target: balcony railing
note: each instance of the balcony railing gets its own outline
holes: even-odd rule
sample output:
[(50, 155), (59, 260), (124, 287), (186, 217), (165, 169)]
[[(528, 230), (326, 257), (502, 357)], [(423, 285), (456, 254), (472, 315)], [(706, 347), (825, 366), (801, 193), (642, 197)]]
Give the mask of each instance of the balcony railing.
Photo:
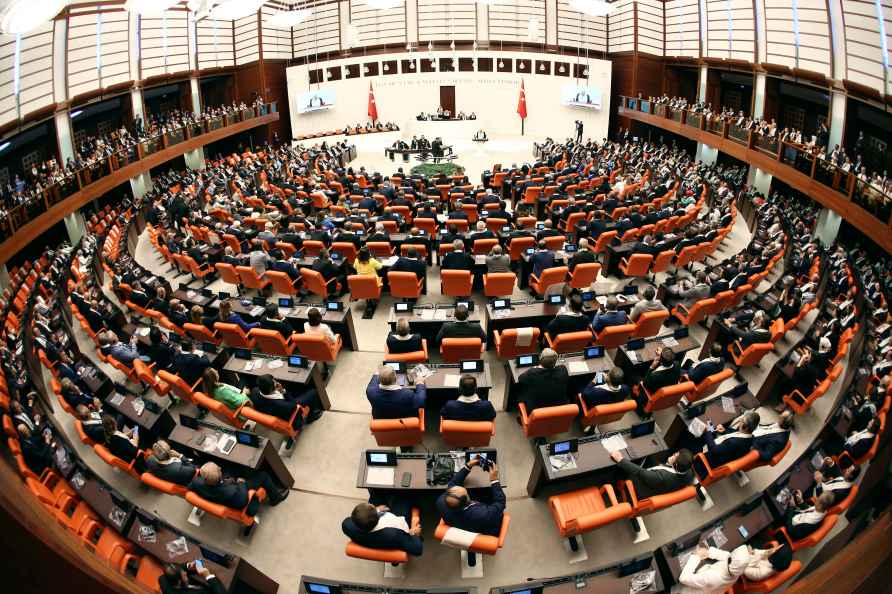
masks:
[[(739, 127), (730, 120), (716, 118), (705, 121), (704, 115), (686, 110), (678, 110), (644, 100), (621, 97), (621, 111), (641, 112), (703, 130), (751, 149), (777, 160), (780, 164), (788, 166), (831, 189), (859, 206), (878, 219), (881, 224), (887, 227), (892, 226), (892, 190), (880, 188), (827, 160), (819, 157), (808, 147), (787, 142), (781, 142), (775, 137), (770, 137)], [(646, 104), (649, 110), (644, 110)]]
[(5, 218), (0, 218), (0, 241), (10, 237), (22, 226), (46, 211), (52, 206), (110, 174), (147, 156), (185, 141), (224, 127), (277, 112), (277, 103), (264, 104), (259, 110), (250, 108), (231, 114), (225, 118), (221, 117), (180, 128), (150, 138), (94, 162), (54, 183), (31, 197), (24, 203), (9, 209)]

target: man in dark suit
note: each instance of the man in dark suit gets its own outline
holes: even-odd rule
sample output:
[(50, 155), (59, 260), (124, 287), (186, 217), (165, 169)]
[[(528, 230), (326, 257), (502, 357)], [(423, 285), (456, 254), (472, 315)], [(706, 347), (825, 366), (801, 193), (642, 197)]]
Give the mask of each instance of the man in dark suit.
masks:
[(405, 257), (400, 256), (391, 268), (391, 271), (409, 272), (413, 272), (420, 281), (426, 277), (426, 264), (424, 260), (419, 258), (418, 250), (414, 247), (410, 247)]
[(794, 415), (791, 410), (785, 410), (780, 416), (777, 422), (771, 423), (760, 423), (753, 432), (753, 439), (752, 448), (758, 451), (760, 460), (767, 461), (771, 460), (775, 455), (783, 451), (789, 441), (791, 432), (793, 428)]
[(753, 433), (759, 423), (759, 416), (757, 412), (750, 411), (737, 418), (727, 430), (721, 426), (703, 433), (706, 444), (703, 449), (708, 462), (713, 469), (741, 457), (751, 450), (753, 439)]
[(437, 500), (437, 508), (444, 522), (449, 526), (476, 533), (494, 536), (499, 536), (506, 506), (506, 498), (499, 481), (498, 469), (493, 462), (489, 469), (490, 483), (490, 503), (485, 503), (472, 500), (467, 490), (463, 485), (472, 468), (480, 464), (480, 458), (475, 458), (469, 462), (457, 472), (449, 482), (446, 491)]
[(105, 433), (102, 422), (100, 413), (92, 410), (87, 406), (82, 404), (77, 406), (75, 410), (82, 429), (84, 433), (88, 438), (97, 443), (103, 443), (105, 439)]
[(600, 333), (605, 327), (629, 324), (629, 318), (626, 312), (618, 309), (618, 300), (614, 295), (607, 298), (606, 306), (606, 310), (596, 315), (592, 322), (592, 327), (595, 333)]
[(264, 315), (261, 321), (261, 328), (264, 329), (278, 331), (284, 340), (287, 342), (295, 330), (288, 319), (284, 318), (280, 312), (276, 303), (270, 302), (264, 306)]
[(569, 297), (568, 310), (555, 316), (546, 327), (546, 333), (554, 340), (559, 334), (589, 330), (591, 329), (589, 318), (583, 313), (583, 302), (581, 294), (574, 293)]
[(204, 499), (234, 509), (244, 509), (247, 516), (255, 516), (261, 503), (256, 496), (249, 498), (249, 490), (264, 489), (271, 504), (276, 505), (285, 499), (290, 489), (277, 487), (268, 474), (264, 471), (256, 471), (252, 476), (245, 479), (241, 478), (225, 477), (220, 467), (212, 462), (208, 462), (201, 466), (197, 474), (188, 485), (189, 490), (194, 492)]
[(372, 377), (366, 389), (367, 396), (372, 408), (372, 415), (374, 419), (395, 419), (418, 416), (418, 409), (424, 407), (426, 396), (426, 386), (423, 378), (418, 379), (414, 387), (403, 387), (398, 384), (395, 371), (387, 365), (382, 365), (379, 369), (378, 374)]
[(632, 482), (638, 500), (657, 495), (673, 492), (692, 484), (694, 477), (691, 452), (684, 448), (669, 457), (665, 465), (658, 465), (648, 468), (641, 467), (630, 460), (624, 458), (621, 451), (616, 451), (609, 453), (611, 458)]
[(578, 248), (576, 252), (569, 261), (568, 266), (570, 272), (572, 273), (577, 265), (597, 262), (596, 255), (591, 251), (589, 241), (585, 238), (581, 238), (578, 243)]
[(361, 546), (374, 549), (394, 549), (403, 551), (414, 556), (420, 556), (423, 551), (423, 542), (421, 538), (421, 526), (411, 526), (411, 505), (409, 501), (392, 497), (387, 504), (376, 505), (364, 502), (357, 505), (349, 517), (342, 522), (342, 530), (347, 537)]
[(172, 364), (172, 368), (180, 378), (182, 378), (188, 385), (193, 385), (202, 377), (204, 372), (211, 364), (210, 360), (204, 355), (199, 355), (193, 352), (194, 346), (191, 340), (182, 340), (179, 351), (175, 356)]
[(643, 378), (642, 383), (649, 393), (653, 394), (661, 388), (678, 383), (680, 377), (681, 371), (680, 367), (676, 360), (674, 351), (669, 347), (664, 347), (660, 350), (660, 354), (654, 360)]
[(630, 394), (630, 390), (628, 386), (624, 384), (624, 374), (621, 368), (615, 367), (608, 373), (606, 383), (596, 383), (597, 376), (593, 377), (592, 381), (584, 387), (581, 393), (587, 407), (591, 407), (621, 402), (627, 399)]
[(553, 225), (551, 219), (546, 219), (543, 223), (543, 228), (536, 233), (536, 238), (538, 242), (548, 237), (552, 237), (562, 235), (561, 232), (553, 228)]
[(784, 518), (784, 526), (788, 534), (793, 541), (802, 540), (814, 532), (821, 526), (829, 508), (834, 505), (834, 497), (830, 492), (821, 494), (815, 501), (813, 506), (804, 504), (800, 507), (792, 505), (787, 509)]
[(441, 270), (463, 270), (472, 271), (475, 263), (474, 258), (464, 251), (465, 246), (463, 240), (457, 239), (452, 242), (453, 250), (444, 255), (440, 265)]
[(444, 338), (479, 338), (485, 345), (486, 339), (486, 334), (478, 322), (472, 322), (468, 321), (469, 313), (466, 305), (456, 305), (454, 312), (455, 321), (451, 322), (445, 322), (441, 328), (436, 338), (437, 344), (441, 344)]
[(146, 464), (147, 471), (159, 479), (185, 486), (189, 484), (195, 476), (198, 470), (196, 466), (183, 458), (181, 454), (172, 449), (166, 441), (160, 439), (152, 447), (152, 454), (147, 457)]
[(568, 404), (567, 391), (569, 376), (565, 365), (557, 366), (558, 354), (550, 348), (544, 348), (540, 354), (539, 365), (527, 369), (518, 379), (520, 394), (519, 400), (525, 404), (528, 414), (537, 408)]
[(468, 243), (472, 249), (475, 241), (485, 239), (495, 239), (496, 235), (492, 231), (488, 229), (485, 222), (481, 220), (478, 220), (475, 231), (469, 237)]
[(720, 372), (725, 368), (722, 345), (715, 341), (710, 348), (710, 356), (695, 363), (690, 360), (686, 360), (682, 366), (684, 373), (688, 379), (698, 385), (707, 378)]
[(441, 417), (446, 420), (467, 421), (492, 421), (497, 414), (490, 400), (481, 400), (477, 394), (477, 383), (475, 377), (470, 375), (462, 375), (459, 384), (459, 397), (454, 400), (448, 400), (441, 410)]
[(769, 328), (769, 320), (762, 310), (758, 310), (748, 326), (742, 328), (734, 324), (729, 326), (730, 333), (740, 341), (741, 345), (744, 349), (753, 344), (770, 342), (771, 334)]
[(554, 257), (554, 253), (548, 249), (546, 242), (543, 240), (539, 240), (537, 244), (537, 251), (530, 256), (530, 263), (532, 267), (532, 275), (534, 275), (538, 278), (541, 277), (543, 271), (554, 266), (555, 259)]
[(220, 579), (213, 575), (207, 567), (196, 567), (195, 562), (190, 562), (183, 566), (169, 564), (165, 565), (164, 573), (158, 577), (158, 586), (163, 594), (226, 594), (226, 589)]
[(331, 260), (328, 249), (322, 249), (318, 257), (312, 266), (312, 270), (320, 273), (327, 284), (329, 295), (335, 295), (338, 291), (337, 284), (340, 283), (341, 289), (345, 291), (346, 285), (346, 281), (343, 275), (342, 268), (337, 265)]

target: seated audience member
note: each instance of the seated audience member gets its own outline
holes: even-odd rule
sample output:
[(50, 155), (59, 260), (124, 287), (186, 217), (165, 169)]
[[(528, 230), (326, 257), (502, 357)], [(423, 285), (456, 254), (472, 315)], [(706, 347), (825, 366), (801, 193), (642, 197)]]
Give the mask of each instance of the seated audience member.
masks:
[(793, 559), (793, 554), (792, 549), (788, 544), (780, 543), (765, 549), (755, 549), (750, 546), (750, 561), (744, 572), (744, 576), (748, 579), (756, 582), (765, 580), (778, 573), (787, 570), (791, 564)]
[(244, 509), (247, 516), (255, 516), (259, 510), (261, 502), (257, 496), (249, 497), (249, 490), (264, 489), (270, 502), (274, 507), (286, 499), (291, 490), (277, 486), (267, 472), (262, 470), (254, 472), (249, 478), (225, 477), (222, 470), (217, 464), (209, 461), (200, 467), (197, 474), (189, 483), (188, 488), (204, 499), (234, 509)]
[(645, 468), (624, 457), (621, 451), (611, 452), (610, 457), (633, 483), (638, 500), (653, 496), (677, 491), (693, 483), (694, 475), (692, 468), (692, 455), (688, 450), (682, 449), (668, 457), (666, 464)]
[[(679, 576), (678, 583), (671, 590), (672, 594), (721, 594), (737, 581), (749, 564), (751, 558), (747, 545), (742, 544), (730, 552), (714, 547), (707, 547), (698, 546), (685, 563)], [(710, 560), (714, 561), (711, 563), (702, 563)]]
[(336, 343), (337, 337), (330, 327), (330, 326), (322, 322), (323, 315), (318, 308), (312, 307), (307, 312), (308, 321), (304, 326), (304, 334), (319, 335), (323, 336), (329, 343)]
[(716, 341), (710, 346), (710, 356), (695, 362), (689, 359), (682, 364), (683, 375), (695, 384), (699, 384), (709, 377), (719, 373), (724, 369), (725, 363), (722, 345)]
[(753, 411), (749, 411), (732, 421), (728, 430), (723, 426), (717, 427), (713, 430), (708, 430), (703, 434), (706, 444), (703, 449), (709, 464), (713, 469), (746, 455), (751, 449), (753, 441), (753, 433), (759, 422), (759, 414)]
[(591, 328), (589, 319), (585, 314), (583, 310), (583, 302), (581, 294), (575, 292), (570, 295), (567, 308), (555, 316), (546, 326), (546, 333), (554, 340), (558, 335), (566, 333), (582, 331), (590, 331)]
[(380, 271), (383, 265), (380, 261), (372, 257), (368, 248), (364, 247), (359, 249), (356, 260), (353, 265), (357, 275), (374, 276), (381, 287), (383, 281), (380, 276)]
[(834, 495), (827, 491), (815, 499), (814, 506), (804, 502), (801, 506), (791, 505), (786, 511), (784, 518), (784, 526), (790, 538), (794, 541), (802, 540), (817, 530), (825, 518), (828, 509), (834, 505)]
[(771, 423), (759, 424), (753, 432), (753, 439), (752, 448), (758, 451), (760, 460), (766, 461), (770, 460), (784, 449), (789, 441), (794, 422), (794, 416), (792, 411), (787, 410), (780, 414), (777, 422)]
[(457, 305), (454, 310), (454, 315), (455, 321), (451, 322), (445, 322), (442, 326), (436, 338), (437, 343), (441, 345), (443, 338), (479, 338), (485, 345), (486, 335), (479, 322), (475, 321), (468, 321), (469, 313), (468, 308), (464, 305)]
[(538, 408), (563, 405), (568, 403), (567, 391), (569, 376), (565, 365), (557, 366), (558, 354), (550, 348), (546, 348), (541, 351), (538, 365), (528, 369), (521, 374), (518, 379), (518, 385), (520, 392), (519, 400), (525, 404), (528, 415)]
[[(377, 419), (395, 419), (418, 416), (418, 409), (424, 407), (426, 396), (426, 386), (423, 378), (417, 379), (415, 387), (403, 387), (399, 385), (394, 368), (383, 364), (379, 369), (378, 374), (372, 377), (367, 387), (366, 394), (372, 408), (372, 418)], [(411, 375), (406, 377), (411, 380)]]
[[(271, 415), (284, 420), (290, 420), (297, 406), (306, 406), (311, 409), (306, 421), (308, 423), (313, 422), (321, 416), (322, 412), (315, 389), (310, 389), (301, 396), (296, 396), (290, 393), (270, 374), (263, 374), (257, 380), (257, 385), (250, 391), (249, 396), (255, 409), (265, 414)], [(298, 430), (304, 423), (303, 416), (299, 414), (294, 417), (293, 427)]]
[(741, 345), (744, 349), (753, 344), (761, 343), (765, 343), (770, 340), (771, 334), (769, 329), (770, 321), (767, 315), (762, 310), (758, 310), (755, 314), (749, 324), (742, 327), (736, 324), (729, 324), (728, 329), (733, 336), (740, 341)]
[(94, 396), (85, 392), (74, 382), (68, 378), (63, 378), (60, 383), (61, 389), (61, 395), (66, 402), (73, 408), (82, 405), (98, 410), (101, 410), (101, 402)]
[(176, 350), (173, 345), (169, 342), (165, 334), (156, 326), (152, 326), (149, 331), (149, 336), (150, 344), (148, 348), (148, 356), (155, 365), (154, 371), (163, 370), (169, 370), (173, 364), (176, 354)]
[(193, 305), (189, 311), (191, 323), (199, 326), (203, 326), (210, 330), (213, 330), (213, 325), (218, 319), (217, 317), (204, 315), (204, 309), (198, 305)]
[(793, 504), (799, 507), (824, 493), (829, 493), (834, 498), (831, 506), (841, 503), (851, 492), (860, 473), (860, 466), (852, 464), (841, 471), (832, 458), (827, 457), (819, 469), (814, 472), (813, 478), (814, 482), (804, 493), (799, 490), (792, 490)]
[(487, 273), (506, 273), (511, 272), (510, 263), (510, 257), (506, 254), (504, 252), (501, 246), (495, 244), (492, 248), (486, 258)]
[[(107, 356), (115, 359), (124, 365), (131, 366), (135, 359), (141, 358), (136, 346), (136, 335), (132, 335), (130, 344), (122, 343), (114, 331), (108, 331), (99, 335), (100, 350)], [(145, 362), (149, 362), (148, 357), (141, 357)]]
[(46, 468), (53, 468), (54, 454), (54, 450), (52, 437), (50, 433), (44, 433), (37, 430), (33, 431), (22, 422), (15, 426), (19, 436), (19, 442), (23, 458), (27, 467), (37, 476), (41, 476)]
[(880, 426), (880, 422), (878, 418), (873, 418), (868, 424), (867, 428), (861, 431), (853, 431), (847, 437), (844, 443), (844, 451), (854, 460), (858, 460), (869, 452), (875, 442)]
[(581, 264), (596, 263), (596, 255), (590, 248), (590, 244), (586, 238), (581, 238), (578, 243), (578, 248), (576, 252), (570, 260), (568, 264), (569, 271), (572, 273), (575, 269), (577, 265)]
[(246, 322), (238, 313), (232, 312), (231, 302), (227, 300), (220, 301), (219, 310), (219, 321), (225, 323), (234, 324), (240, 327), (242, 331), (246, 333), (253, 329), (261, 326), (260, 322)]
[(215, 368), (208, 368), (204, 371), (203, 378), (203, 390), (206, 395), (224, 404), (231, 410), (237, 410), (242, 406), (252, 406), (251, 400), (247, 397), (247, 389), (240, 389), (234, 386), (219, 381), (219, 374)]
[(673, 385), (678, 383), (681, 375), (681, 370), (676, 358), (674, 351), (669, 347), (662, 347), (658, 356), (654, 358), (642, 381), (642, 384), (650, 394), (654, 394), (660, 389), (664, 387)]
[(630, 394), (630, 388), (623, 383), (624, 379), (624, 374), (621, 368), (615, 367), (607, 374), (606, 383), (597, 383), (598, 376), (593, 377), (591, 382), (584, 387), (581, 393), (587, 407), (592, 407), (621, 402), (629, 398)]
[(472, 500), (468, 491), (463, 485), (472, 468), (480, 464), (480, 458), (475, 458), (463, 466), (448, 483), (446, 492), (439, 496), (436, 503), (437, 509), (445, 523), (450, 526), (471, 532), (495, 536), (499, 535), (506, 506), (506, 498), (500, 483), (498, 469), (494, 463), (489, 470), (490, 484), (489, 503)]
[(338, 285), (340, 285), (340, 292), (346, 291), (346, 282), (341, 267), (334, 263), (331, 259), (328, 248), (323, 248), (316, 259), (311, 268), (315, 271), (321, 274), (327, 286), (330, 297), (339, 293)]
[(595, 315), (592, 321), (592, 328), (597, 335), (602, 332), (604, 328), (612, 326), (623, 325), (629, 323), (629, 318), (625, 311), (618, 310), (618, 300), (614, 295), (607, 298), (605, 310)]
[(496, 412), (491, 402), (480, 398), (477, 394), (477, 383), (475, 377), (467, 374), (461, 377), (459, 384), (459, 395), (457, 399), (451, 399), (446, 402), (441, 410), (441, 417), (446, 420), (467, 421), (491, 421), (496, 417)]
[(543, 271), (554, 266), (555, 260), (553, 252), (548, 249), (547, 243), (543, 240), (539, 240), (537, 244), (537, 249), (530, 257), (530, 263), (532, 266), (532, 274), (539, 278), (541, 278)]
[(182, 566), (171, 564), (165, 564), (164, 573), (158, 577), (158, 584), (161, 594), (225, 594), (227, 590), (220, 580), (205, 566), (196, 567), (195, 562), (190, 562)]
[(629, 316), (632, 322), (637, 322), (641, 315), (647, 312), (662, 311), (666, 311), (666, 308), (661, 301), (656, 299), (656, 291), (652, 286), (648, 286), (644, 289), (642, 297), (633, 307)]
[(421, 526), (411, 527), (411, 501), (392, 497), (387, 504), (360, 503), (356, 505), (350, 516), (342, 522), (342, 530), (347, 537), (361, 546), (374, 549), (394, 549), (403, 551), (413, 556), (420, 556), (423, 551), (423, 542), (421, 536)]
[(419, 257), (418, 250), (414, 247), (410, 247), (407, 251), (406, 256), (400, 256), (397, 260), (391, 267), (391, 271), (400, 272), (413, 272), (416, 276), (418, 280), (423, 280), (426, 276), (427, 265), (425, 261)]
[(74, 409), (80, 422), (82, 429), (85, 435), (94, 442), (103, 444), (105, 432), (102, 421), (102, 417), (101, 413), (91, 410), (87, 406), (80, 404)]
[(189, 484), (198, 472), (198, 468), (192, 462), (185, 459), (182, 454), (171, 448), (165, 440), (157, 440), (152, 447), (152, 452), (146, 459), (146, 470), (158, 478), (178, 485), (185, 486)]
[(114, 417), (110, 415), (103, 415), (102, 420), (104, 435), (104, 444), (111, 454), (129, 464), (135, 460), (140, 459), (138, 443), (138, 431), (135, 429), (128, 429), (124, 431), (119, 430), (118, 425)]
[(282, 315), (276, 303), (270, 302), (264, 306), (264, 315), (260, 323), (260, 327), (264, 329), (277, 331), (286, 342), (291, 336), (295, 331), (289, 320)]
[(464, 243), (461, 239), (457, 239), (452, 242), (453, 250), (445, 254), (442, 259), (440, 265), (441, 270), (463, 270), (472, 271), (474, 267), (474, 258), (464, 251)]
[(180, 345), (179, 351), (175, 356), (173, 362), (172, 367), (178, 376), (191, 386), (194, 386), (197, 381), (203, 377), (205, 370), (210, 367), (211, 363), (205, 354), (199, 355), (194, 352), (194, 344), (191, 340), (183, 339)]
[(395, 331), (389, 332), (386, 342), (388, 352), (392, 354), (403, 354), (417, 352), (423, 350), (422, 338), (420, 334), (411, 332), (411, 328), (408, 319), (404, 318), (399, 318), (396, 323)]
[(698, 301), (709, 297), (710, 286), (707, 282), (706, 272), (703, 270), (698, 270), (695, 274), (693, 282), (687, 278), (683, 279), (676, 283), (672, 284), (667, 287), (667, 296), (670, 301), (677, 305), (683, 305), (686, 309), (690, 309)]

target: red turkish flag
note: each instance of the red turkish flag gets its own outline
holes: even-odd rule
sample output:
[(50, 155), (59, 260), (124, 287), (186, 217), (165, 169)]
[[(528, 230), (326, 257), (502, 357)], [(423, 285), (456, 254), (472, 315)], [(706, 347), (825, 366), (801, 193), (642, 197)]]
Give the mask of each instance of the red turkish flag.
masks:
[(368, 107), (367, 112), (368, 116), (372, 122), (376, 122), (378, 119), (378, 115), (376, 103), (371, 83), (370, 82), (369, 89)]
[(527, 119), (527, 105), (526, 101), (524, 83), (522, 79), (517, 110), (517, 112), (521, 119)]

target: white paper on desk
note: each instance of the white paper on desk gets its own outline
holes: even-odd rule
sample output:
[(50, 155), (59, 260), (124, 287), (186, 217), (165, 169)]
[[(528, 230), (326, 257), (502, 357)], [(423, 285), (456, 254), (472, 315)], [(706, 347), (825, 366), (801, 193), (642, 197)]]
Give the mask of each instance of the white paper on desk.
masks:
[(655, 570), (646, 570), (631, 576), (629, 591), (630, 594), (636, 594), (652, 590), (655, 586), (655, 578), (656, 574)]
[(721, 526), (716, 526), (711, 532), (706, 535), (706, 539), (712, 538), (715, 544), (716, 548), (722, 548), (728, 541), (727, 537), (724, 534)]
[(280, 359), (275, 359), (268, 361), (267, 366), (270, 369), (275, 369), (283, 366), (284, 362)]
[(201, 449), (206, 452), (210, 452), (216, 450), (218, 443), (218, 438), (216, 434), (212, 434), (206, 433), (204, 440), (201, 444)]
[(421, 319), (424, 320), (432, 320), (434, 316), (434, 310), (432, 309), (426, 309), (421, 311)]
[(142, 327), (137, 330), (137, 334), (144, 337), (149, 335), (150, 331), (150, 327)]
[(250, 371), (254, 368), (253, 361), (247, 361), (244, 366), (244, 371)]
[(126, 398), (122, 395), (117, 393), (111, 397), (109, 398), (109, 402), (113, 405), (118, 405), (122, 403), (125, 399)]
[(731, 398), (726, 396), (721, 397), (722, 406), (723, 410), (727, 413), (732, 414), (736, 413), (735, 401)]
[(251, 316), (255, 317), (263, 313), (264, 311), (264, 307), (259, 305), (258, 305), (251, 308), (250, 312), (249, 312)]
[(576, 469), (578, 466), (575, 457), (570, 453), (565, 454), (560, 454), (549, 456), (549, 461), (552, 471), (559, 471)]
[(132, 407), (138, 416), (139, 416), (144, 412), (145, 408), (145, 402), (140, 398), (135, 398), (131, 403)]
[(679, 567), (683, 569), (694, 552), (693, 548), (683, 552), (677, 557), (679, 565)]
[(629, 350), (626, 351), (627, 356), (631, 362), (636, 363), (638, 360), (637, 352)]
[(186, 293), (186, 295), (189, 299), (193, 299), (197, 294), (196, 291), (192, 290), (188, 290)]
[(449, 312), (447, 310), (443, 309), (437, 309), (434, 315), (434, 319), (439, 320), (446, 320), (448, 316)]
[(600, 305), (605, 306), (606, 306), (607, 301), (607, 297), (606, 296), (598, 295), (595, 299)]
[(628, 447), (621, 433), (601, 440), (600, 442), (605, 449), (610, 453), (626, 449)]
[(393, 467), (367, 467), (366, 480), (367, 484), (386, 486), (394, 486), (395, 470)]
[(444, 387), (457, 388), (460, 382), (460, 375), (452, 374), (448, 374), (444, 376)]
[(589, 372), (588, 364), (584, 361), (571, 361), (566, 364), (569, 374), (584, 374)]
[(708, 427), (703, 421), (696, 417), (690, 421), (688, 425), (688, 431), (695, 437), (700, 437)]
[(662, 344), (667, 347), (674, 347), (678, 345), (679, 344), (677, 340), (673, 337), (670, 336), (662, 340)]

